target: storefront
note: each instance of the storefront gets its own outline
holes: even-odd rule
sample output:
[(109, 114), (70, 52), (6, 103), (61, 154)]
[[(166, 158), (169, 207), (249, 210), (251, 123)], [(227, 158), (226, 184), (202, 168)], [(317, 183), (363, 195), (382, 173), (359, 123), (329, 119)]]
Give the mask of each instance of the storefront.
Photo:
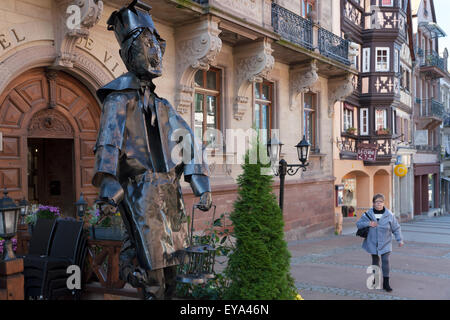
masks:
[(414, 187), (414, 215), (427, 214), (434, 214), (435, 212), (440, 210), (440, 166), (438, 162), (437, 164), (414, 164), (414, 180), (415, 178)]

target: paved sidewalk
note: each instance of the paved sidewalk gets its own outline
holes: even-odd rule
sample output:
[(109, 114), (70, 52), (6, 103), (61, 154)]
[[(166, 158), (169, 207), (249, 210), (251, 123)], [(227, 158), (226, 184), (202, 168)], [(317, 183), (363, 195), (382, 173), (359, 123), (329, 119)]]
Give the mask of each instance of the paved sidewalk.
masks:
[(390, 258), (391, 272), (391, 287), (395, 290), (390, 293), (380, 290), (369, 290), (366, 286), (366, 281), (369, 275), (365, 273), (371, 262), (371, 256), (361, 248), (362, 238), (356, 237), (352, 229), (344, 230), (345, 235), (339, 236), (331, 235), (327, 237), (296, 241), (292, 241), (288, 243), (291, 254), (291, 274), (295, 279), (297, 287), (306, 300), (406, 300), (415, 299), (450, 300), (450, 216), (419, 218), (412, 222), (401, 224), (405, 243), (405, 247), (399, 248), (395, 240), (393, 242), (393, 251)]

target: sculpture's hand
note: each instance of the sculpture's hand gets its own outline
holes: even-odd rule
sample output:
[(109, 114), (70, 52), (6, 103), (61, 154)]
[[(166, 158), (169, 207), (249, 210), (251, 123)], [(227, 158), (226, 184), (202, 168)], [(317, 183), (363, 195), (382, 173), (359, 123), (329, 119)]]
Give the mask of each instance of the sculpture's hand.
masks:
[(207, 211), (211, 208), (212, 204), (212, 197), (211, 192), (205, 192), (201, 195), (199, 203), (197, 205), (199, 209), (203, 211)]
[(114, 206), (107, 202), (101, 201), (102, 200), (97, 200), (96, 203), (98, 207), (100, 213), (100, 217), (97, 222), (97, 224), (99, 224), (106, 218), (113, 215), (117, 212), (117, 207)]
[(101, 201), (100, 200), (95, 203), (98, 205), (100, 213), (101, 213), (105, 216), (107, 216), (114, 215), (117, 211), (117, 207), (114, 206), (107, 202)]
[(132, 273), (131, 271), (128, 277), (128, 282), (134, 287), (145, 287), (145, 285), (147, 282), (147, 274), (145, 270), (139, 267), (136, 267)]

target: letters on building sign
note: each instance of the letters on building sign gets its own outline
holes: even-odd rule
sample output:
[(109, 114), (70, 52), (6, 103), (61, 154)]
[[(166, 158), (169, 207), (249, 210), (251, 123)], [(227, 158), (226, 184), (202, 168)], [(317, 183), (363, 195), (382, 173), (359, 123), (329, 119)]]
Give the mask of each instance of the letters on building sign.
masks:
[(0, 36), (0, 48), (3, 50), (9, 49), (11, 47), (18, 44), (26, 39), (27, 38), (23, 35), (19, 34), (16, 30), (17, 29), (12, 28), (11, 30), (10, 28), (10, 33), (1, 33)]
[(376, 145), (365, 144), (358, 146), (357, 160), (370, 161), (376, 161), (377, 149)]
[[(119, 66), (119, 63), (114, 59), (112, 54), (105, 49), (105, 54), (101, 57), (97, 57), (105, 66), (107, 68), (112, 72), (114, 73)], [(76, 45), (80, 48), (89, 52), (93, 50), (95, 45), (95, 41), (92, 38), (89, 37), (85, 38), (80, 38), (78, 41)]]

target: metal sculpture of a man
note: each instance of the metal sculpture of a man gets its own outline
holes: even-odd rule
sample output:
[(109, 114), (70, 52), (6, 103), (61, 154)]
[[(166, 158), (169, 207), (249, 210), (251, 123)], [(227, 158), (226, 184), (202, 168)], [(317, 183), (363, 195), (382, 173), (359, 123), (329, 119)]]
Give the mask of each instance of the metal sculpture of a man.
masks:
[(126, 230), (126, 235), (120, 256), (120, 277), (134, 286), (144, 288), (145, 298), (168, 298), (173, 294), (175, 286), (176, 268), (180, 251), (187, 246), (187, 231), (185, 210), (179, 181), (182, 173), (186, 182), (190, 183), (196, 197), (200, 197), (199, 208), (204, 211), (210, 210), (212, 202), (208, 167), (201, 148), (196, 142), (191, 129), (168, 102), (155, 94), (152, 79), (162, 75), (162, 59), (166, 44), (157, 31), (149, 13), (150, 7), (135, 0), (132, 4), (112, 13), (108, 21), (108, 29), (113, 30), (120, 45), (120, 54), (129, 72), (109, 83), (97, 91), (98, 97), (103, 104), (100, 128), (95, 148), (96, 159), (93, 185), (99, 188), (99, 202), (102, 207), (103, 214), (109, 214), (115, 208), (119, 208)]

